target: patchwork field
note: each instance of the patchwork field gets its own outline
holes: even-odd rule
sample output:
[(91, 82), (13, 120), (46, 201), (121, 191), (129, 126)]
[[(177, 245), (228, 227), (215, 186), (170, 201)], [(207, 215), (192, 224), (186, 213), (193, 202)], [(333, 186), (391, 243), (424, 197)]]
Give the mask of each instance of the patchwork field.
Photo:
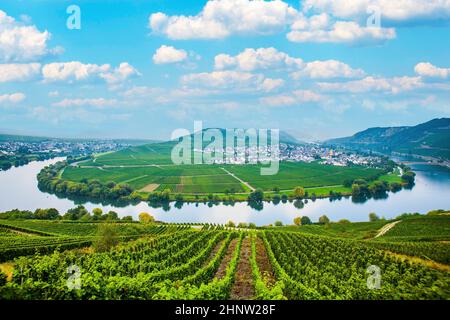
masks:
[(248, 165), (244, 166), (228, 166), (227, 169), (241, 179), (249, 183), (255, 188), (260, 188), (266, 191), (273, 190), (276, 186), (282, 190), (288, 190), (293, 189), (298, 186), (308, 188), (328, 186), (339, 186), (343, 184), (345, 180), (364, 179), (368, 179), (381, 171), (374, 169), (359, 167), (342, 167), (327, 165), (322, 165), (317, 163), (289, 162), (281, 162), (279, 171), (276, 175), (270, 176), (264, 176), (260, 175), (260, 167)]
[[(92, 160), (80, 162), (66, 168), (60, 177), (64, 179), (76, 182), (97, 180), (103, 183), (112, 182), (119, 184), (127, 184), (137, 191), (144, 192), (162, 191), (168, 189), (172, 192), (186, 194), (233, 193), (246, 193), (258, 188), (264, 191), (269, 192), (277, 188), (283, 191), (293, 190), (296, 186), (301, 186), (318, 195), (328, 195), (330, 191), (348, 193), (351, 189), (343, 187), (344, 182), (348, 180), (363, 179), (370, 180), (379, 174), (381, 170), (362, 167), (344, 167), (298, 162), (281, 162), (277, 175), (262, 176), (260, 172), (261, 165), (174, 165), (171, 160), (170, 155), (175, 142), (165, 142), (128, 148), (117, 152), (98, 155)], [(387, 175), (382, 179), (388, 181), (400, 179), (397, 175)]]
[(117, 166), (124, 165), (128, 166), (133, 165), (166, 164), (172, 164), (170, 155), (174, 144), (173, 142), (168, 142), (164, 143), (160, 143), (150, 144), (132, 147), (112, 153), (109, 153), (100, 155), (93, 160), (88, 162), (84, 162), (81, 166)]
[(67, 180), (79, 182), (84, 179), (91, 180), (98, 180), (104, 183), (111, 181), (118, 183), (127, 184), (136, 190), (141, 190), (142, 192), (161, 191), (169, 188), (172, 192), (183, 193), (200, 193), (223, 192), (228, 189), (237, 192), (243, 192), (245, 191), (240, 182), (225, 172), (217, 166), (207, 165), (186, 166), (167, 165), (163, 166), (124, 167), (67, 167), (64, 171), (62, 178)]
[[(361, 179), (368, 179), (377, 174), (380, 170), (360, 167), (340, 167), (310, 163), (280, 163), (280, 168), (278, 174), (270, 176), (260, 176), (260, 166), (252, 165), (167, 165), (119, 166), (115, 167), (107, 166), (90, 167), (85, 165), (80, 167), (71, 166), (66, 168), (62, 174), (62, 178), (71, 181), (79, 182), (84, 179), (95, 180), (105, 183), (112, 181), (117, 183), (130, 185), (134, 189), (144, 192), (161, 191), (167, 189), (177, 193), (197, 193), (201, 194), (210, 193), (224, 193), (228, 191), (237, 193), (249, 191), (239, 179), (247, 183), (254, 188), (259, 188), (265, 191), (270, 191), (277, 187), (281, 190), (291, 190), (298, 186), (314, 189), (324, 187), (341, 188), (345, 180)], [(222, 166), (235, 175), (235, 177), (223, 170)]]

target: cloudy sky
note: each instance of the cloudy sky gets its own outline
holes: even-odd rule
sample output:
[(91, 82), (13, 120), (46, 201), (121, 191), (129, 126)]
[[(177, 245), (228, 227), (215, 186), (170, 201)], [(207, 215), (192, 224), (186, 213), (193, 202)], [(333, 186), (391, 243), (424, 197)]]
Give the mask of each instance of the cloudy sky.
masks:
[(302, 1), (222, 0), (173, 0), (85, 1), (76, 1), (81, 11), (80, 29), (69, 29), (66, 24), (75, 25), (66, 10), (74, 1), (50, 0), (2, 0), (0, 4), (0, 132), (71, 137), (125, 137), (167, 139), (175, 128), (193, 129), (193, 120), (202, 120), (205, 127), (274, 128), (285, 130), (304, 140), (313, 140), (347, 135), (371, 126), (412, 125), (438, 117), (450, 117), (450, 0), (308, 0)]

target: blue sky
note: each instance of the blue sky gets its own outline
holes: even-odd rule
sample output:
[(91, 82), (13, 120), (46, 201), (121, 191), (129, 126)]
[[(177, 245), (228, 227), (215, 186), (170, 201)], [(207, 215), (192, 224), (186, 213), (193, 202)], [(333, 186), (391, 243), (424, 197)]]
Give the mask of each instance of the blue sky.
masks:
[[(0, 132), (72, 137), (118, 137), (167, 139), (175, 128), (193, 129), (193, 120), (202, 120), (205, 127), (278, 128), (306, 141), (348, 135), (371, 126), (411, 125), (450, 115), (450, 5), (440, 1), (406, 0), (400, 8), (397, 2), (377, 0), (345, 0), (265, 1), (260, 0), (174, 1), (31, 1), (3, 0), (0, 5)], [(66, 7), (76, 3), (81, 11), (81, 30), (68, 30)]]

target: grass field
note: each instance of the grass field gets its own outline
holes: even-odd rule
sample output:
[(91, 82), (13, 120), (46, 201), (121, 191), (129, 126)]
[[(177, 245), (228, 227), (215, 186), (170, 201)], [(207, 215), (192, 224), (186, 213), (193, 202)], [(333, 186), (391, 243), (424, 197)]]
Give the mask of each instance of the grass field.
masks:
[(228, 170), (251, 185), (256, 188), (260, 188), (265, 191), (273, 190), (276, 186), (281, 190), (291, 190), (298, 186), (308, 188), (312, 188), (328, 186), (342, 186), (345, 180), (366, 179), (380, 172), (380, 170), (360, 167), (341, 167), (328, 165), (324, 165), (316, 163), (292, 162), (281, 162), (279, 171), (276, 175), (270, 176), (262, 176), (260, 173), (260, 166), (254, 165), (235, 165), (227, 166)]

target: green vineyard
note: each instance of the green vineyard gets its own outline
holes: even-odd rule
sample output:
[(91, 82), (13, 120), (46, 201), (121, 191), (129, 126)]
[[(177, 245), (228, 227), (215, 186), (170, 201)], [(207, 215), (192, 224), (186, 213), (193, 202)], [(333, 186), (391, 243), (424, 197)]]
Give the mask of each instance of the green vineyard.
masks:
[[(43, 221), (9, 221), (2, 226), (0, 252), (5, 260), (13, 260), (14, 268), (7, 283), (0, 287), (0, 298), (5, 299), (38, 299), (127, 300), (144, 299), (148, 300), (199, 299), (209, 300), (226, 299), (275, 299), (279, 300), (334, 299), (450, 299), (449, 254), (448, 243), (442, 242), (434, 254), (430, 247), (437, 243), (407, 242), (372, 241), (334, 237), (289, 231), (291, 229), (227, 229), (222, 226), (200, 225), (196, 227), (180, 224), (113, 224), (120, 240), (117, 245), (103, 252), (88, 250), (68, 250), (88, 247), (96, 241), (95, 224), (49, 222)], [(397, 258), (392, 252), (441, 262), (444, 268), (434, 268), (418, 262)], [(369, 286), (374, 277), (373, 268), (379, 271), (378, 287)], [(47, 232), (48, 236), (23, 234), (25, 229), (31, 231)], [(134, 227), (140, 231), (139, 238), (131, 231)], [(20, 236), (10, 231), (22, 229)], [(80, 284), (74, 289), (71, 284)]]

